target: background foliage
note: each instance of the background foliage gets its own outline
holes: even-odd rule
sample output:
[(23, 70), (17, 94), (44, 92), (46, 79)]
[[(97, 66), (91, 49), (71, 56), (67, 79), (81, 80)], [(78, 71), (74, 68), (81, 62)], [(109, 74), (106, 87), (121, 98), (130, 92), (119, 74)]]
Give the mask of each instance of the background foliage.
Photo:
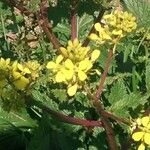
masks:
[[(58, 111), (70, 116), (86, 119), (97, 120), (99, 117), (84, 92), (80, 91), (72, 98), (68, 97), (63, 86), (51, 83), (47, 85), (47, 77), (44, 69), (42, 74), (32, 89), (26, 104), (21, 96), (16, 96), (17, 92), (12, 91), (9, 86), (5, 93), (7, 95), (0, 98), (0, 150), (21, 150), (25, 149), (30, 150), (99, 150), (105, 150), (109, 149), (106, 139), (106, 134), (103, 128), (98, 127), (92, 128), (60, 122), (58, 118), (50, 115), (42, 108), (47, 106), (52, 110)], [(122, 118), (134, 119), (143, 114), (145, 110), (149, 110), (150, 102), (150, 44), (150, 34), (149, 30), (150, 18), (150, 2), (147, 0), (122, 0), (119, 4), (120, 7), (131, 12), (137, 17), (138, 27), (136, 31), (130, 34), (122, 40), (117, 48), (117, 53), (110, 67), (103, 94), (102, 99), (106, 110)], [(28, 1), (23, 1), (23, 6), (35, 14), (28, 15), (24, 15), (16, 8), (10, 7), (6, 1), (0, 1), (0, 56), (4, 58), (10, 58), (13, 60), (17, 59), (21, 61), (36, 60), (45, 65), (48, 60), (56, 57), (56, 51), (39, 24), (39, 20), (38, 15), (41, 3), (40, 0), (32, 0)], [(66, 42), (71, 39), (70, 10), (71, 0), (49, 0), (48, 5), (48, 19), (53, 27), (53, 31), (62, 45), (66, 45)], [(78, 37), (80, 41), (84, 41), (97, 17), (99, 11), (104, 9), (107, 13), (117, 6), (116, 1), (107, 2), (102, 0), (83, 0), (78, 2), (77, 13), (78, 11), (77, 22)], [(129, 126), (118, 123), (112, 121), (113, 127), (115, 131), (115, 137), (120, 149), (130, 146), (132, 149), (136, 149), (134, 144), (129, 142), (130, 136)], [(95, 67), (100, 70), (104, 69), (107, 53), (108, 46), (97, 47), (101, 50), (101, 55)], [(97, 85), (99, 80), (99, 75), (93, 75), (89, 84), (93, 91)], [(22, 3), (22, 1), (18, 0), (17, 3)], [(91, 47), (95, 47), (90, 43)]]

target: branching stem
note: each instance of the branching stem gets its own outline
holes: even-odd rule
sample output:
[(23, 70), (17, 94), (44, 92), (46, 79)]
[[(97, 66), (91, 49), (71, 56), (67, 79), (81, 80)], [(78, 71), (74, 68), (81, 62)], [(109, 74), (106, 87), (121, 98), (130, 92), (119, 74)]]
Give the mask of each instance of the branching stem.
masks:
[[(31, 107), (32, 106), (34, 105), (37, 106), (47, 113), (51, 115), (53, 117), (59, 120), (59, 121), (75, 125), (80, 125), (86, 127), (103, 127), (103, 125), (101, 121), (100, 120), (94, 121), (95, 120), (90, 120), (82, 119), (78, 118), (65, 115), (63, 113), (59, 112), (53, 110), (41, 103), (35, 100), (30, 96), (27, 97), (25, 96), (27, 100), (26, 100), (26, 104)], [(29, 98), (30, 100), (29, 102), (28, 100)]]
[(104, 127), (106, 131), (107, 136), (107, 140), (109, 145), (110, 150), (117, 150), (118, 148), (117, 149), (117, 144), (115, 140), (115, 137), (114, 132), (111, 125), (110, 121), (108, 120), (108, 116), (107, 116), (105, 111), (103, 107), (101, 102), (99, 100), (102, 93), (104, 87), (104, 83), (106, 79), (107, 75), (111, 62), (113, 55), (113, 51), (115, 51), (116, 45), (114, 45), (114, 48), (109, 50), (107, 60), (106, 58), (106, 62), (103, 74), (102, 75), (101, 79), (99, 83), (98, 90), (97, 88), (96, 93), (93, 100), (93, 104), (95, 107), (97, 111), (101, 117), (102, 121), (104, 125)]

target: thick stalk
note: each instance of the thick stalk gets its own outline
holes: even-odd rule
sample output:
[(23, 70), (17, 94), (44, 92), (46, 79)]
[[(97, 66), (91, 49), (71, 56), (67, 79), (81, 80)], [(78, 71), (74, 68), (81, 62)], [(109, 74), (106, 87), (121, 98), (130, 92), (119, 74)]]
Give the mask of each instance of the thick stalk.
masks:
[(78, 0), (72, 0), (71, 3), (71, 39), (73, 42), (76, 37), (77, 39), (77, 10), (76, 12)]
[(107, 136), (107, 140), (109, 145), (110, 150), (117, 150), (118, 148), (117, 149), (117, 144), (115, 138), (114, 132), (112, 128), (111, 123), (108, 119), (108, 118), (105, 113), (106, 113), (103, 107), (101, 102), (99, 100), (101, 96), (104, 86), (104, 83), (106, 79), (107, 75), (111, 62), (113, 55), (113, 51), (115, 51), (116, 45), (114, 45), (114, 48), (109, 50), (108, 55), (105, 66), (104, 71), (100, 80), (98, 88), (96, 91), (96, 93), (93, 100), (93, 104), (95, 107), (97, 111), (101, 117), (102, 118), (102, 122), (104, 125), (104, 127), (106, 131)]
[(48, 11), (48, 6), (47, 2), (48, 4), (47, 0), (41, 0), (40, 8), (40, 12), (38, 18), (39, 16), (39, 22), (41, 26), (46, 34), (50, 42), (52, 43), (53, 47), (59, 51), (60, 45), (59, 41), (58, 40), (52, 30), (52, 26), (48, 20), (48, 13), (47, 15)]
[(40, 102), (39, 102), (35, 100), (30, 96), (25, 96), (27, 106), (29, 106), (30, 107), (35, 105), (36, 106), (40, 108), (44, 111), (49, 114), (53, 117), (59, 120), (59, 121), (75, 125), (80, 125), (86, 127), (103, 127), (103, 125), (101, 121), (100, 120), (96, 121), (94, 120), (90, 120), (82, 119), (78, 118), (65, 115), (63, 113), (55, 111), (46, 106)]

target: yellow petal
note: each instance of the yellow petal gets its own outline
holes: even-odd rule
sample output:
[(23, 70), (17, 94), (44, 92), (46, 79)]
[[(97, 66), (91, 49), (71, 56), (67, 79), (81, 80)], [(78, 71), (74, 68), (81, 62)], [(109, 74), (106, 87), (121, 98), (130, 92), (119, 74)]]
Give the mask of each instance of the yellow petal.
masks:
[(92, 63), (93, 62), (99, 57), (100, 53), (100, 51), (98, 50), (94, 50), (92, 53), (91, 58)]
[(64, 69), (63, 72), (64, 75), (66, 80), (71, 80), (73, 78), (74, 72), (73, 70), (68, 70)]
[(12, 65), (12, 69), (15, 70), (17, 69), (18, 62), (16, 61), (14, 61)]
[(68, 41), (68, 46), (71, 47), (73, 47), (73, 44), (71, 40)]
[(114, 35), (122, 35), (122, 30), (113, 30), (112, 33)]
[(110, 40), (111, 40), (111, 38), (109, 34), (105, 32), (104, 31), (102, 37), (103, 35), (103, 39)]
[(148, 116), (143, 117), (141, 120), (142, 120), (142, 124), (144, 127), (148, 127), (147, 126), (150, 121), (150, 117)]
[(6, 59), (6, 64), (7, 66), (10, 62), (10, 58)]
[(137, 125), (139, 125), (139, 127), (142, 123), (141, 117), (140, 119), (139, 117), (136, 121)]
[(69, 59), (68, 58), (65, 62), (65, 67), (68, 69), (73, 69), (74, 67), (74, 66), (71, 60)]
[(79, 42), (77, 38), (75, 40), (74, 38), (73, 44), (75, 47), (79, 45)]
[(143, 143), (139, 145), (141, 146), (138, 147), (138, 150), (145, 150), (145, 145)]
[(133, 133), (132, 137), (134, 141), (137, 141), (141, 140), (142, 136), (143, 138), (144, 132), (136, 132), (134, 133)]
[(50, 61), (49, 63), (48, 61), (46, 68), (48, 69), (52, 69), (56, 68), (57, 65), (55, 65), (57, 64), (52, 61)]
[(79, 65), (79, 70), (86, 70), (87, 66), (87, 62), (88, 61), (84, 60), (80, 62)]
[(28, 69), (30, 68), (25, 68), (24, 67), (23, 72), (29, 74), (32, 72)]
[(20, 71), (23, 71), (23, 66), (20, 64), (17, 65), (17, 66)]
[(150, 145), (150, 133), (145, 133), (144, 138), (144, 142), (149, 145)]
[(60, 50), (62, 54), (66, 57), (68, 56), (66, 48), (62, 47), (60, 47)]
[(79, 70), (82, 70), (87, 71), (92, 68), (93, 65), (92, 65), (91, 61), (90, 61), (87, 59), (84, 60), (79, 63)]
[(60, 71), (56, 74), (55, 80), (57, 80), (55, 81), (59, 83), (65, 81), (65, 77), (63, 73)]
[(56, 64), (58, 64), (63, 60), (63, 56), (61, 55), (59, 55), (56, 60)]
[(76, 84), (68, 88), (67, 92), (69, 96), (71, 96), (75, 95), (75, 94), (77, 90), (78, 85)]
[(79, 80), (84, 81), (87, 77), (87, 76), (83, 71), (79, 70), (78, 73)]
[(101, 27), (102, 28), (100, 23), (96, 23), (94, 26), (97, 31), (101, 31)]
[(87, 71), (93, 67), (93, 65), (91, 61), (87, 60), (86, 63), (87, 61), (86, 67), (87, 65), (86, 71)]
[(18, 79), (22, 76), (21, 73), (13, 71), (13, 74), (12, 72), (14, 79)]
[(26, 88), (29, 83), (29, 79), (24, 77), (22, 77), (18, 80), (14, 81), (14, 84), (17, 89), (22, 90)]
[(99, 37), (95, 34), (94, 33), (90, 34), (89, 38), (92, 40), (97, 40), (98, 38)]

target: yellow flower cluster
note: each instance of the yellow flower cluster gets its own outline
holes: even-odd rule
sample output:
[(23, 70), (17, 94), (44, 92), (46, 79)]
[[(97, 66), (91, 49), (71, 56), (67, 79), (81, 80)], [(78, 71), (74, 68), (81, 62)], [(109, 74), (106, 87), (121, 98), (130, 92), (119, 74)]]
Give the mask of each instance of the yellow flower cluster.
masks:
[(130, 13), (117, 10), (116, 10), (110, 14), (104, 15), (103, 18), (104, 24), (102, 25), (99, 23), (97, 23), (94, 25), (95, 29), (98, 33), (98, 35), (94, 33), (93, 32), (90, 36), (90, 39), (96, 41), (100, 44), (102, 44), (106, 42), (106, 41), (112, 43), (117, 43), (120, 39), (126, 35), (126, 33), (133, 31), (135, 28), (136, 30), (137, 25), (135, 21), (136, 21), (136, 18), (130, 14)]
[(141, 143), (138, 148), (138, 150), (145, 150), (145, 144), (149, 145), (150, 147), (150, 116), (146, 116), (144, 117), (140, 119), (140, 118), (136, 120), (136, 125), (138, 129), (138, 131), (135, 131), (132, 135), (133, 140), (136, 141), (141, 141)]
[(21, 64), (16, 61), (12, 64), (12, 76), (14, 81), (13, 82), (16, 88), (22, 90), (26, 88), (29, 84), (31, 81), (35, 80), (38, 76), (38, 75), (40, 68), (40, 64), (36, 61), (31, 62), (33, 61), (26, 62), (28, 63)]
[(81, 43), (77, 40), (79, 39), (75, 39), (73, 42), (71, 41), (68, 42), (68, 44), (67, 48), (61, 47), (60, 49), (62, 54), (57, 57), (56, 60), (57, 61), (52, 61), (48, 62), (47, 67), (49, 69), (53, 72), (54, 76), (53, 80), (57, 83), (63, 83), (67, 85), (68, 85), (67, 92), (69, 96), (74, 96), (78, 88), (80, 88), (83, 84), (83, 83), (88, 77), (87, 75), (93, 66), (93, 64), (99, 56), (100, 55), (100, 51), (98, 50), (91, 51), (89, 47), (83, 47)]
[(30, 83), (34, 80), (39, 76), (39, 72), (41, 68), (39, 63), (36, 61), (29, 61), (23, 64), (19, 63), (18, 61), (10, 62), (10, 59), (6, 59), (1, 58), (0, 61), (0, 86), (2, 89), (9, 79), (9, 83), (13, 83), (13, 84), (16, 88), (20, 90), (24, 90), (29, 84)]

